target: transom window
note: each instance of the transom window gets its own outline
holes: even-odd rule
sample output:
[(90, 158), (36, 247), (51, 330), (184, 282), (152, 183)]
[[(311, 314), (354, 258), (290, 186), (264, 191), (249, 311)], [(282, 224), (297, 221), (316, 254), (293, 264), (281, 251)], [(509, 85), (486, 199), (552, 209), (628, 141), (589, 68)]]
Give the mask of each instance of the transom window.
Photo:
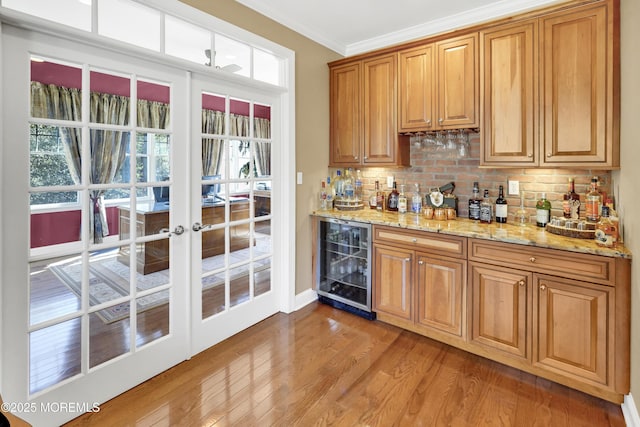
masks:
[(0, 0), (1, 7), (10, 9), (109, 38), (121, 41), (153, 51), (162, 53), (194, 63), (214, 68), (220, 71), (279, 86), (285, 86), (283, 67), (284, 59), (274, 54), (264, 47), (250, 44), (191, 23), (133, 0), (114, 0), (95, 2), (91, 0)]

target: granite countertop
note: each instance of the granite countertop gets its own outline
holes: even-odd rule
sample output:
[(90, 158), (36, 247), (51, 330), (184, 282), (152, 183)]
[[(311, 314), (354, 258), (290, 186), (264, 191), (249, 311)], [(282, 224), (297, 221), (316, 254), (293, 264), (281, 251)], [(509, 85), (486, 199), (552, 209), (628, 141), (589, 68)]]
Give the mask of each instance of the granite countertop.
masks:
[(521, 225), (496, 223), (486, 224), (464, 218), (446, 221), (428, 220), (423, 215), (410, 213), (400, 214), (392, 212), (380, 212), (376, 210), (366, 209), (351, 211), (340, 211), (335, 209), (330, 211), (313, 211), (313, 216), (356, 221), (372, 224), (381, 225), (467, 237), (490, 240), (546, 248), (564, 250), (573, 252), (593, 254), (612, 257), (631, 258), (632, 254), (623, 244), (619, 244), (614, 248), (607, 248), (599, 246), (592, 240), (566, 237), (550, 233), (534, 224)]

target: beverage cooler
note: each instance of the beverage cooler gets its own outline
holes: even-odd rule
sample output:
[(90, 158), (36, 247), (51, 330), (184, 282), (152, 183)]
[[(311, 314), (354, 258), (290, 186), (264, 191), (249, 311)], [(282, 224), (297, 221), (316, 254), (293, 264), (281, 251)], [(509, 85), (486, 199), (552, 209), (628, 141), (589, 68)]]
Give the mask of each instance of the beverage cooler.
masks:
[(321, 218), (318, 227), (317, 267), (316, 288), (320, 301), (369, 319), (375, 319), (375, 314), (371, 310), (371, 225), (363, 223), (326, 218)]

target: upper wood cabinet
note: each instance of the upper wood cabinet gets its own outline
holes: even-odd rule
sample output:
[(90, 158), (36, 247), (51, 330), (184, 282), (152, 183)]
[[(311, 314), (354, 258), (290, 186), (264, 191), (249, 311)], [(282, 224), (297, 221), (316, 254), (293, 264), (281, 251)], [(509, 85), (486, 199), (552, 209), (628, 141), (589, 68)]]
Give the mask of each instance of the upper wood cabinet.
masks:
[(536, 165), (538, 154), (538, 117), (537, 28), (537, 19), (525, 22), (505, 25), (496, 29), (480, 32), (480, 54), (482, 66), (480, 71), (482, 107), (480, 112), (481, 120), (481, 165), (508, 165), (524, 167)]
[(547, 14), (535, 19), (502, 25), (480, 32), (481, 82), (481, 166), (550, 167), (576, 167), (596, 169), (614, 169), (619, 167), (619, 48), (618, 7), (616, 1), (600, 1)]
[(394, 53), (330, 67), (330, 166), (340, 167), (351, 166), (409, 166), (409, 138), (405, 135), (399, 135), (396, 124), (397, 86), (397, 55)]
[(614, 89), (619, 73), (619, 30), (614, 27), (614, 2), (610, 1), (588, 6), (579, 7), (562, 13), (552, 14), (540, 20), (541, 37), (540, 42), (541, 100), (542, 140), (540, 166), (559, 166), (580, 164), (586, 167), (619, 167), (619, 137), (618, 133), (619, 95)]
[(479, 96), (477, 33), (475, 33), (405, 50), (399, 51), (399, 68), (400, 96), (399, 101), (400, 131), (410, 131), (467, 128), (478, 127), (478, 94)]

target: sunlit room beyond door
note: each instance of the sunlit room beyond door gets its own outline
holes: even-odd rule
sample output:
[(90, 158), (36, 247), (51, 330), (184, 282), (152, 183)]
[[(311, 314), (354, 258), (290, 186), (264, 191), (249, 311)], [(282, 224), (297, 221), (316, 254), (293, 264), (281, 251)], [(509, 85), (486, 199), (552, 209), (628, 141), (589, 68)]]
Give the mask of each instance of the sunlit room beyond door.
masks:
[(206, 79), (194, 76), (192, 94), (194, 110), (199, 112), (192, 121), (196, 137), (192, 146), (192, 209), (193, 216), (192, 267), (194, 353), (204, 349), (278, 311), (277, 300), (271, 273), (272, 267), (271, 199), (274, 189), (271, 167), (272, 149), (276, 143), (272, 136), (272, 115), (277, 112), (277, 98), (261, 97), (230, 86), (223, 88)]

